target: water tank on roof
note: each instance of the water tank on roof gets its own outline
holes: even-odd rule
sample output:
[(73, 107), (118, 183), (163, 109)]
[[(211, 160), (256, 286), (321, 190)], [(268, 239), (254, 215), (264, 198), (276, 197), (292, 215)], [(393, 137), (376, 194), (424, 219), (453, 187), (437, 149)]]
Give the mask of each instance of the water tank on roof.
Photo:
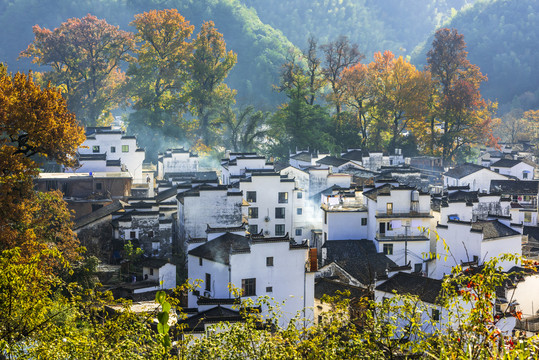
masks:
[(417, 190), (413, 190), (411, 193), (411, 201), (414, 202), (418, 202), (419, 200), (419, 191)]

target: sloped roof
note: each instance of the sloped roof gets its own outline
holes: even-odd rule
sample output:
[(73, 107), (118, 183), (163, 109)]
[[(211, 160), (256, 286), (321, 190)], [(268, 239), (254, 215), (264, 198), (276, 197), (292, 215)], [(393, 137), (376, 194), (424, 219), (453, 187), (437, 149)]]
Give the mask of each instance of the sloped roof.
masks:
[(363, 195), (372, 200), (377, 200), (378, 195), (390, 195), (390, 192), (393, 187), (393, 185), (389, 184), (385, 184), (383, 185), (363, 192)]
[(141, 265), (144, 267), (156, 268), (160, 268), (169, 263), (169, 261), (164, 259), (150, 258), (148, 258), (141, 261)]
[(175, 186), (171, 188), (163, 191), (160, 191), (154, 198), (157, 203), (159, 203), (172, 197), (175, 197), (177, 193), (177, 186), (176, 188)]
[(442, 288), (442, 280), (439, 280), (408, 273), (399, 272), (386, 281), (375, 288), (376, 290), (388, 293), (407, 294), (417, 296), (424, 302), (435, 304)]
[(327, 262), (331, 262), (349, 258), (354, 256), (365, 255), (365, 256), (377, 253), (376, 248), (373, 241), (367, 240), (329, 240), (331, 241), (326, 241), (322, 247), (323, 248), (327, 249)]
[(230, 264), (230, 255), (235, 252), (245, 252), (250, 251), (249, 239), (247, 237), (234, 234), (228, 232), (191, 250), (188, 254), (228, 265)]
[(448, 200), (451, 202), (457, 202), (461, 201), (468, 202), (477, 202), (478, 200), (478, 191), (466, 191), (458, 190), (456, 191), (448, 194)]
[(99, 220), (121, 209), (125, 208), (128, 204), (124, 202), (119, 200), (115, 200), (114, 202), (108, 205), (102, 207), (94, 211), (75, 220), (73, 230), (76, 230), (90, 224), (95, 221)]
[(312, 158), (312, 155), (308, 152), (300, 152), (289, 157), (292, 159), (300, 161), (309, 162), (310, 162)]
[(186, 319), (181, 323), (187, 324), (187, 328), (185, 330), (198, 332), (205, 330), (205, 324), (209, 323), (224, 322), (233, 322), (242, 321), (243, 319), (238, 311), (235, 311), (221, 306), (217, 306), (208, 310), (201, 312)]
[(470, 163), (466, 163), (459, 165), (456, 167), (449, 170), (443, 174), (443, 175), (447, 177), (451, 177), (456, 179), (460, 179), (483, 169), (485, 169), (490, 170), (487, 168), (476, 164)]
[(328, 156), (316, 161), (316, 163), (324, 165), (333, 166), (341, 166), (349, 162), (350, 160), (334, 157), (336, 156)]
[(495, 193), (515, 195), (537, 195), (539, 192), (539, 181), (531, 180), (491, 180), (490, 185), (490, 192)]
[(341, 155), (342, 158), (350, 160), (358, 161), (362, 161), (363, 157), (366, 156), (364, 157), (368, 156), (368, 152), (363, 150), (355, 149), (353, 149)]
[(520, 233), (506, 225), (500, 222), (497, 219), (495, 220), (478, 221), (472, 224), (472, 229), (481, 231), (483, 234), (483, 240), (490, 239), (511, 236), (520, 235)]
[(320, 278), (315, 280), (315, 298), (320, 299), (325, 295), (332, 296), (338, 295), (337, 291), (343, 292), (348, 290), (350, 293), (350, 298), (358, 298), (363, 297), (368, 295), (368, 290), (360, 287), (354, 286), (337, 281), (325, 278)]
[(491, 164), (491, 167), (498, 167), (511, 168), (522, 162), (521, 160), (505, 159), (501, 159), (495, 162), (496, 163)]

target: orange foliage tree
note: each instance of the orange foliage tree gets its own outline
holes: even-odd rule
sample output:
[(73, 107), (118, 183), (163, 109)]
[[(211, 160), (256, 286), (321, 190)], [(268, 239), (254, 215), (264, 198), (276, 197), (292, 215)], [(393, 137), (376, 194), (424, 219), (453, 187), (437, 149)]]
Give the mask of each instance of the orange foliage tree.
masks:
[(121, 62), (130, 59), (129, 52), (134, 48), (134, 40), (133, 35), (91, 15), (80, 18), (71, 18), (52, 31), (35, 25), (33, 29), (35, 39), (21, 55), (23, 57), (32, 57), (35, 64), (51, 66), (51, 70), (45, 73), (44, 80), (62, 88), (65, 92), (69, 108), (82, 121), (87, 125), (94, 125), (114, 107), (124, 100), (119, 89), (125, 80), (125, 75), (120, 68)]
[(431, 48), (427, 54), (427, 68), (431, 74), (436, 90), (432, 104), (432, 121), (425, 121), (422, 130), (423, 134), (430, 134), (437, 144), (444, 162), (452, 162), (460, 150), (464, 149), (471, 144), (483, 142), (492, 138), (492, 120), (491, 116), (496, 106), (482, 98), (479, 90), (480, 84), (488, 79), (481, 73), (479, 68), (467, 59), (466, 46), (463, 35), (452, 29), (443, 28), (436, 32)]
[(36, 158), (54, 158), (58, 163), (70, 166), (74, 164), (76, 148), (84, 141), (84, 132), (77, 122), (74, 115), (69, 111), (60, 91), (49, 86), (43, 89), (34, 83), (32, 76), (19, 73), (11, 75), (4, 66), (0, 64), (0, 251), (19, 246), (27, 253), (54, 246), (63, 252), (67, 260), (75, 260), (78, 255), (78, 242), (70, 229), (71, 215), (62, 199), (62, 194), (58, 192), (38, 194), (33, 190), (33, 178), (38, 174)]

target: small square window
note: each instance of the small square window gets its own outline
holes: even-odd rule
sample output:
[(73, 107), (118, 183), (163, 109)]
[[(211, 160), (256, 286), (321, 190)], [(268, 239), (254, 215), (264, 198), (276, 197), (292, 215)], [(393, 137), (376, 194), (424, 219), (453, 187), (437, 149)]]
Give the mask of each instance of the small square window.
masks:
[(367, 218), (361, 218), (361, 224), (362, 226), (366, 226), (367, 224)]
[(102, 190), (102, 185), (104, 185), (100, 182), (99, 182), (95, 184), (96, 188), (96, 190)]
[(524, 223), (531, 223), (532, 221), (532, 213), (530, 212), (524, 212)]
[(422, 271), (422, 265), (421, 263), (417, 263), (415, 264), (414, 265), (414, 272), (418, 273)]
[(112, 152), (110, 153), (115, 153), (116, 151), (116, 147), (115, 146), (111, 146), (110, 151)]
[(528, 172), (523, 172), (523, 179), (527, 179), (528, 177)]
[(130, 231), (130, 237), (131, 239), (135, 239), (136, 237), (136, 231)]
[(273, 266), (274, 264), (273, 260), (275, 259), (272, 257), (266, 257), (266, 266)]
[(256, 191), (247, 191), (246, 194), (246, 201), (249, 202), (256, 202), (257, 200)]
[(277, 224), (276, 226), (275, 224), (275, 235), (278, 236), (284, 236), (285, 234), (285, 225), (281, 224)]
[(288, 203), (288, 192), (279, 192), (278, 195), (278, 202), (281, 203)]
[(297, 215), (302, 215), (302, 208), (297, 208)]
[(249, 225), (248, 228), (248, 232), (251, 234), (258, 234), (258, 225)]
[(154, 232), (153, 231), (149, 231), (148, 233), (148, 237), (151, 238), (155, 237), (154, 236)]
[(275, 218), (278, 219), (284, 219), (285, 217), (285, 208), (275, 208)]
[(440, 319), (440, 311), (437, 309), (432, 309), (432, 319), (435, 321), (439, 321)]
[(92, 152), (95, 153), (99, 153), (100, 151), (100, 146), (99, 146), (95, 145), (97, 146), (92, 146)]
[(393, 244), (383, 244), (383, 253), (386, 255), (393, 255)]
[(302, 199), (303, 195), (303, 193), (301, 192), (297, 192), (297, 199)]
[(266, 287), (266, 293), (272, 293), (272, 287), (270, 286), (268, 287)]
[(125, 152), (129, 152), (129, 145), (122, 145), (122, 152), (127, 153)]
[(258, 208), (256, 207), (249, 207), (248, 210), (248, 217), (253, 219), (257, 219), (258, 217)]
[(296, 230), (295, 228), (295, 235), (298, 236), (302, 236), (302, 230), (301, 228), (297, 228)]

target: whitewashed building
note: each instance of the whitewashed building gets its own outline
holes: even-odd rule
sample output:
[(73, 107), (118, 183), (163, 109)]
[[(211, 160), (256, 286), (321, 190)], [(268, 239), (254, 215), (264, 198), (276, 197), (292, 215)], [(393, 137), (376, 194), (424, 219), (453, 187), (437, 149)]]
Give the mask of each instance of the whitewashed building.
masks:
[(157, 168), (158, 172), (157, 179), (162, 180), (166, 174), (174, 173), (197, 172), (199, 164), (199, 159), (197, 155), (192, 153), (189, 151), (182, 148), (176, 149), (169, 149), (162, 153), (158, 154), (158, 164)]
[[(314, 304), (314, 281), (316, 265), (310, 262), (308, 245), (293, 245), (288, 237), (277, 237), (256, 239), (229, 233), (224, 234), (189, 251), (188, 256), (188, 275), (190, 279), (201, 281), (201, 288), (188, 294), (188, 307), (197, 308), (201, 311), (208, 310), (200, 305), (233, 304), (234, 295), (230, 291), (229, 284), (238, 289), (241, 298), (250, 298), (255, 299), (260, 296), (269, 296), (277, 302), (285, 302), (281, 307), (283, 313), (282, 324), (286, 323), (299, 312), (312, 321), (312, 308)], [(267, 312), (267, 307), (262, 309)]]
[(506, 180), (507, 176), (501, 174), (479, 165), (470, 163), (465, 163), (449, 170), (443, 174), (444, 179), (443, 181), (444, 187), (457, 186), (464, 186), (468, 185), (471, 191), (489, 192), (491, 180)]
[(274, 171), (274, 166), (272, 162), (266, 160), (266, 156), (260, 156), (255, 153), (227, 153), (226, 157), (221, 160), (221, 178), (222, 184), (230, 184), (239, 180), (240, 178), (245, 176), (253, 170), (259, 170)]
[(500, 174), (509, 176), (514, 177), (520, 180), (533, 180), (535, 167), (531, 162), (519, 160), (501, 159), (496, 162), (490, 165), (490, 169)]
[(138, 148), (135, 136), (127, 136), (124, 131), (119, 130), (115, 130), (110, 127), (90, 127), (86, 129), (86, 139), (78, 150), (79, 167), (74, 172), (98, 172), (125, 171), (130, 173), (133, 179), (133, 183), (138, 184), (146, 183), (146, 179), (143, 175), (143, 162), (145, 158), (145, 150)]

